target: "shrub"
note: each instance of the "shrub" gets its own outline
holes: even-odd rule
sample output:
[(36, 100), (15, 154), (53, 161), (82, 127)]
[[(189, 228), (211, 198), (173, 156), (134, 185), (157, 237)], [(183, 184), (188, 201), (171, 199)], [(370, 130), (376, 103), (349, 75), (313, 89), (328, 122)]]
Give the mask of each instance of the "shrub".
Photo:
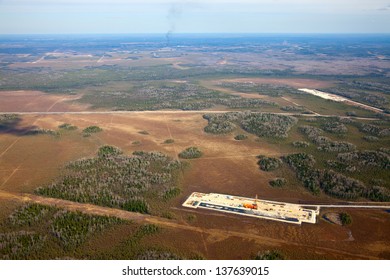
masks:
[(284, 260), (285, 258), (280, 252), (276, 250), (271, 250), (273, 251), (258, 252), (256, 256), (253, 258), (256, 260)]
[(313, 156), (305, 153), (299, 153), (297, 154), (292, 154), (282, 157), (283, 161), (284, 161), (296, 172), (297, 178), (303, 182), (304, 186), (314, 194), (320, 194), (320, 189), (318, 179), (319, 176), (317, 171), (314, 169), (315, 161)]
[(62, 212), (57, 213), (53, 221), (51, 230), (53, 234), (61, 243), (66, 250), (73, 249), (84, 243), (87, 238), (93, 234), (99, 232), (108, 227), (112, 225), (121, 223), (122, 222), (119, 218), (90, 215), (87, 215), (79, 212), (60, 211)]
[(31, 226), (37, 223), (38, 222), (48, 214), (52, 209), (51, 207), (38, 204), (28, 204), (16, 210), (9, 216), (9, 220), (11, 224), (19, 226), (25, 226), (23, 225)]
[(137, 259), (140, 260), (179, 260), (182, 259), (178, 256), (172, 253), (167, 251), (155, 250), (146, 250), (137, 256)]
[(140, 199), (130, 199), (123, 203), (122, 208), (125, 210), (133, 212), (137, 212), (146, 214), (149, 213), (149, 205), (144, 200)]
[(83, 133), (88, 134), (101, 132), (103, 129), (97, 126), (90, 126), (86, 128), (83, 131)]
[(161, 230), (162, 229), (158, 226), (154, 224), (145, 224), (147, 225), (142, 225), (138, 230), (135, 235), (138, 237), (142, 237), (148, 235), (152, 235), (160, 232)]
[(321, 135), (325, 132), (323, 130), (316, 127), (306, 125), (304, 126), (299, 127), (299, 130), (304, 134), (314, 143), (318, 145), (318, 150), (328, 152), (343, 152), (352, 151), (356, 149), (356, 146), (352, 144), (347, 142), (343, 142), (333, 141), (329, 138)]
[(385, 153), (380, 151), (376, 151), (364, 150), (365, 151), (361, 151), (346, 153), (342, 153), (338, 154), (337, 158), (340, 162), (345, 163), (358, 165), (364, 167), (370, 166), (377, 167), (384, 169), (390, 169), (390, 157), (389, 155)]
[(291, 128), (293, 126), (297, 123), (297, 119), (293, 117), (268, 113), (253, 113), (248, 115), (243, 118), (240, 124), (243, 129), (258, 136), (270, 137), (279, 138), (287, 138), (288, 134), (287, 133)]
[(243, 134), (238, 134), (240, 135), (237, 135), (233, 138), (236, 140), (240, 140), (238, 141), (244, 140), (248, 138), (248, 136)]
[(179, 152), (179, 157), (185, 159), (191, 159), (198, 158), (202, 156), (202, 152), (196, 147), (190, 147), (184, 150), (180, 153)]
[(362, 138), (368, 142), (375, 142), (379, 141), (379, 138), (374, 136), (368, 135), (370, 136), (365, 136)]
[(304, 141), (296, 141), (292, 143), (293, 146), (299, 148), (305, 148), (310, 146), (310, 144), (308, 142)]
[(383, 202), (386, 201), (390, 201), (390, 191), (386, 188), (378, 186), (372, 186), (366, 190), (365, 196), (369, 199), (373, 201), (379, 201)]
[(98, 152), (98, 156), (100, 157), (104, 157), (115, 156), (119, 155), (123, 153), (119, 148), (113, 146), (109, 146), (107, 145), (99, 148)]
[(320, 187), (326, 193), (335, 197), (346, 199), (355, 199), (364, 196), (366, 187), (363, 183), (355, 179), (347, 177), (334, 171), (330, 170), (322, 170), (319, 174)]
[(107, 207), (121, 208), (130, 211), (137, 211), (143, 213), (150, 213), (149, 205), (144, 198), (153, 199), (161, 199), (167, 190), (176, 184), (181, 165), (178, 161), (158, 152), (151, 152), (135, 151), (132, 156), (123, 155), (119, 149), (111, 146), (103, 146), (99, 151), (99, 157), (78, 160), (67, 165), (65, 174), (46, 187), (41, 187), (35, 191), (41, 195), (70, 200), (82, 203), (90, 203)]
[(170, 144), (174, 143), (174, 139), (166, 139), (164, 142), (164, 144)]
[(300, 112), (304, 110), (304, 107), (300, 106), (295, 106), (290, 105), (286, 106), (280, 107), (281, 110), (291, 112)]
[(328, 152), (345, 152), (354, 151), (356, 148), (356, 146), (348, 142), (336, 141), (330, 141), (322, 144), (317, 148), (318, 150)]
[(276, 188), (283, 187), (287, 182), (288, 181), (284, 178), (275, 178), (271, 180), (270, 179), (269, 183), (271, 187), (278, 187)]
[(20, 232), (0, 233), (0, 259), (17, 259), (22, 260), (28, 258), (31, 254), (36, 253), (42, 248), (46, 240), (46, 236), (41, 235), (34, 232), (18, 231)]
[(280, 159), (276, 158), (268, 157), (261, 155), (256, 158), (259, 158), (258, 165), (259, 165), (261, 170), (266, 171), (271, 171), (276, 169), (279, 168), (282, 162)]
[(343, 124), (338, 122), (332, 121), (328, 121), (322, 125), (322, 128), (326, 131), (331, 133), (342, 134), (346, 133), (348, 131), (347, 127)]
[(170, 188), (164, 192), (166, 193), (163, 194), (163, 198), (167, 200), (168, 200), (175, 197), (179, 195), (181, 191), (179, 188), (175, 187), (176, 188)]
[(72, 125), (68, 123), (65, 123), (58, 126), (59, 129), (70, 130), (76, 130), (78, 129), (77, 126)]
[(205, 132), (217, 134), (225, 134), (233, 131), (237, 123), (242, 129), (248, 132), (259, 136), (281, 138), (287, 138), (287, 133), (291, 128), (291, 127), (297, 123), (297, 119), (293, 117), (268, 113), (240, 112), (228, 112), (230, 113), (218, 114), (207, 114), (202, 117), (208, 120), (208, 125), (204, 128)]
[(340, 212), (339, 218), (340, 216), (340, 220), (343, 226), (350, 225), (352, 223), (352, 219), (350, 215), (348, 213), (342, 212), (341, 214)]
[(28, 135), (44, 135), (59, 136), (60, 134), (59, 132), (49, 129), (37, 128), (35, 128), (30, 130), (25, 134)]
[(390, 136), (390, 129), (388, 128), (383, 129), (376, 125), (370, 124), (359, 124), (358, 127), (360, 131), (370, 134), (374, 136), (381, 137), (385, 137)]

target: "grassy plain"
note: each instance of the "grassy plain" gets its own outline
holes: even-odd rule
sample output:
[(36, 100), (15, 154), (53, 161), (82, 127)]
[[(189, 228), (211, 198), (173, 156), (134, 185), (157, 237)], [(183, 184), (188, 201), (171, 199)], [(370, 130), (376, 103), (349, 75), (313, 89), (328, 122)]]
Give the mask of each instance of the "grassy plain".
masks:
[[(318, 225), (313, 227), (305, 225), (299, 227), (260, 220), (244, 219), (229, 215), (211, 213), (207, 211), (189, 212), (181, 207), (181, 203), (193, 191), (228, 193), (253, 197), (257, 194), (263, 198), (294, 202), (304, 201), (329, 202), (339, 201), (325, 195), (315, 196), (306, 191), (290, 169), (283, 167), (273, 172), (265, 172), (258, 169), (256, 156), (260, 154), (271, 156), (277, 156), (301, 150), (291, 145), (292, 140), (305, 139), (294, 127), (291, 131), (289, 138), (281, 140), (271, 140), (250, 135), (246, 141), (235, 141), (233, 136), (244, 131), (238, 129), (230, 134), (221, 136), (204, 133), (203, 129), (208, 122), (202, 118), (202, 113), (181, 112), (153, 113), (139, 113), (135, 112), (130, 114), (80, 115), (69, 114), (44, 116), (23, 116), (23, 125), (27, 126), (33, 124), (43, 128), (55, 130), (60, 124), (69, 123), (78, 126), (78, 130), (65, 132), (57, 138), (49, 135), (25, 136), (5, 135), (1, 140), (2, 146), (6, 147), (18, 140), (1, 158), (2, 174), (6, 181), (2, 183), (1, 190), (14, 193), (25, 192), (33, 192), (35, 188), (49, 183), (61, 174), (61, 167), (70, 161), (94, 155), (99, 147), (104, 144), (120, 147), (129, 156), (134, 150), (160, 151), (173, 157), (186, 148), (192, 146), (201, 147), (203, 154), (201, 158), (189, 160), (189, 167), (183, 170), (182, 193), (172, 201), (172, 207), (164, 215), (175, 222), (193, 226), (197, 230), (185, 229), (165, 228), (160, 232), (145, 239), (145, 244), (152, 244), (163, 251), (188, 253), (180, 257), (190, 258), (194, 255), (215, 259), (226, 258), (249, 258), (260, 250), (279, 248), (290, 258), (386, 258), (385, 253), (389, 245), (386, 223), (388, 213), (381, 211), (350, 211), (354, 221), (351, 227), (345, 228), (320, 220)], [(71, 257), (80, 258), (100, 258), (137, 257), (126, 254), (121, 242), (126, 242), (123, 236), (131, 230), (132, 226), (119, 226), (93, 239), (78, 249)], [(82, 137), (81, 128), (98, 124), (104, 131), (94, 134), (87, 138)], [(267, 184), (270, 179), (282, 176), (288, 180), (288, 187), (272, 188)], [(316, 158), (333, 158), (325, 153), (317, 152), (313, 144), (307, 151), (316, 155)], [(368, 224), (375, 229), (376, 238), (362, 233)], [(9, 208), (13, 209), (16, 204), (2, 204), (2, 212), (10, 213)], [(174, 143), (167, 145), (163, 143), (168, 138), (175, 139)], [(118, 245), (108, 248), (103, 245), (108, 241)], [(56, 253), (44, 253), (43, 258), (52, 258)], [(350, 231), (355, 241), (347, 241)], [(138, 140), (142, 143), (136, 147), (131, 143)], [(244, 235), (235, 234), (229, 237), (230, 230)], [(382, 240), (381, 248), (378, 252), (378, 240)], [(144, 130), (149, 131), (147, 135), (138, 133)], [(376, 250), (368, 250), (372, 244)], [(188, 220), (190, 215), (196, 217)], [(234, 247), (230, 244), (241, 244)]]
[[(24, 231), (31, 231), (46, 237), (44, 246), (21, 258), (129, 259), (144, 258), (229, 259), (252, 259), (260, 252), (277, 250), (289, 259), (390, 259), (390, 240), (389, 213), (382, 210), (347, 210), (353, 221), (351, 225), (342, 226), (325, 221), (322, 210), (317, 224), (299, 226), (202, 210), (189, 210), (180, 206), (191, 192), (214, 192), (296, 203), (337, 203), (346, 201), (322, 193), (315, 195), (305, 188), (292, 169), (284, 163), (277, 170), (260, 171), (257, 156), (278, 157), (303, 152), (313, 155), (318, 169), (329, 168), (327, 161), (337, 161), (338, 152), (321, 151), (298, 127), (305, 125), (322, 128), (327, 121), (319, 115), (333, 115), (345, 117), (347, 112), (359, 117), (379, 120), (353, 119), (356, 123), (344, 123), (348, 133), (338, 134), (325, 131), (321, 134), (333, 141), (345, 141), (355, 145), (357, 151), (389, 149), (389, 135), (376, 136), (362, 130), (361, 124), (372, 124), (384, 131), (389, 128), (389, 117), (349, 105), (330, 101), (296, 91), (300, 88), (328, 90), (342, 89), (358, 101), (368, 105), (388, 99), (388, 77), (377, 69), (387, 69), (387, 62), (361, 53), (368, 46), (360, 46), (345, 52), (342, 47), (302, 44), (300, 49), (293, 44), (256, 42), (242, 46), (219, 43), (196, 46), (189, 44), (171, 48), (158, 42), (121, 44), (115, 49), (99, 41), (97, 46), (84, 49), (77, 45), (65, 46), (56, 52), (57, 47), (31, 47), (31, 54), (0, 53), (0, 112), (38, 112), (33, 114), (19, 114), (15, 120), (0, 123), (0, 234)], [(154, 199), (154, 215), (144, 216), (122, 210), (37, 196), (35, 192), (38, 187), (44, 187), (66, 174), (65, 166), (71, 161), (95, 157), (99, 147), (107, 145), (119, 147), (127, 157), (136, 151), (158, 151), (177, 160), (180, 152), (190, 147), (198, 147), (202, 152), (201, 158), (179, 159), (184, 163), (177, 183), (178, 191), (169, 199)], [(215, 135), (204, 131), (208, 123), (202, 115), (226, 111), (274, 112), (280, 114), (300, 114), (285, 138), (258, 137), (237, 123), (230, 133)], [(50, 224), (61, 209), (78, 213), (73, 219), (86, 222), (85, 214), (117, 217), (124, 220), (86, 238), (72, 250), (68, 250), (52, 235)], [(28, 202), (54, 206), (55, 210), (41, 224), (14, 226), (9, 224), (9, 216)], [(375, 184), (390, 190), (388, 168), (357, 166), (357, 172), (339, 171), (344, 175), (359, 180), (368, 186)], [(282, 177), (288, 182), (282, 187), (270, 187), (269, 180)], [(255, 83), (263, 90), (240, 90), (240, 83)], [(97, 125), (102, 131), (85, 136), (83, 129)], [(308, 148), (292, 146), (295, 141), (309, 142)], [(19, 234), (0, 236), (5, 240), (20, 238)], [(70, 130), (58, 128), (65, 123), (78, 128)], [(247, 139), (238, 141), (233, 137), (246, 134)], [(365, 100), (364, 90), (375, 96)], [(220, 83), (237, 83), (233, 89)], [(287, 111), (294, 106), (303, 109)], [(357, 202), (369, 202), (361, 197)]]

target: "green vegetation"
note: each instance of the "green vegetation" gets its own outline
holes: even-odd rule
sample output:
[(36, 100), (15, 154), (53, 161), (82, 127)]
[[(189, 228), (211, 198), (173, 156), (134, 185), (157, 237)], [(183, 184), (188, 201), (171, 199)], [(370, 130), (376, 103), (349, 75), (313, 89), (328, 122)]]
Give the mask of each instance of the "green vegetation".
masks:
[(87, 134), (96, 133), (103, 131), (103, 129), (97, 126), (90, 126), (86, 128), (83, 131), (83, 133)]
[(53, 234), (61, 243), (65, 250), (71, 250), (79, 246), (85, 242), (90, 236), (96, 233), (103, 231), (104, 229), (113, 225), (121, 223), (120, 219), (111, 217), (95, 216), (87, 215), (80, 212), (75, 212), (61, 211), (55, 215), (53, 220), (51, 229)]
[(57, 257), (64, 253), (68, 255), (75, 252), (75, 250), (93, 237), (98, 235), (104, 230), (114, 225), (125, 224), (125, 222), (117, 218), (89, 215), (78, 212), (70, 212), (59, 208), (37, 204), (27, 204), (18, 208), (12, 213), (4, 223), (12, 232), (0, 233), (0, 259), (44, 259)]
[(186, 149), (179, 153), (179, 157), (185, 159), (189, 159), (200, 158), (202, 155), (203, 154), (199, 148), (195, 147), (188, 147), (190, 148), (186, 148)]
[(187, 217), (188, 222), (192, 222), (196, 220), (196, 216), (192, 214), (189, 214)]
[(167, 251), (157, 250), (147, 250), (138, 255), (137, 258), (139, 260), (181, 260), (182, 258), (173, 253)]
[(350, 225), (352, 223), (352, 219), (350, 215), (348, 213), (342, 212), (341, 214), (340, 212), (339, 218), (340, 216), (340, 220), (343, 226)]
[(98, 152), (98, 157), (78, 160), (67, 165), (64, 175), (60, 178), (46, 187), (42, 187), (36, 190), (37, 194), (84, 203), (91, 203), (108, 207), (120, 208), (125, 210), (146, 213), (150, 213), (151, 211), (148, 201), (160, 207), (164, 207), (157, 202), (166, 195), (166, 191), (176, 184), (181, 165), (178, 161), (174, 160), (163, 154), (158, 152), (144, 152), (140, 151), (134, 152), (132, 156), (123, 155), (119, 148), (108, 146), (102, 146)]
[(361, 181), (345, 176), (332, 170), (322, 169), (315, 169), (314, 167), (315, 161), (313, 156), (303, 153), (292, 154), (281, 158), (296, 172), (298, 179), (302, 181), (305, 187), (315, 194), (319, 194), (321, 189), (327, 194), (338, 198), (347, 199), (356, 199), (362, 197), (377, 201), (390, 201), (390, 194), (389, 190), (383, 187), (376, 186), (368, 187), (364, 185)]
[(175, 187), (176, 188), (171, 188), (167, 189), (163, 195), (163, 198), (167, 200), (171, 199), (178, 196), (181, 192), (181, 190), (179, 188)]
[(287, 133), (291, 128), (291, 127), (297, 123), (297, 119), (289, 116), (271, 114), (267, 113), (263, 113), (259, 114), (251, 114), (243, 118), (240, 125), (243, 129), (250, 133), (254, 134), (258, 136), (270, 137), (281, 138), (287, 138), (288, 134)]
[(139, 238), (148, 235), (152, 235), (160, 232), (161, 230), (161, 228), (159, 226), (152, 224), (141, 225), (140, 227), (135, 235), (135, 236)]
[(348, 131), (347, 127), (343, 124), (336, 121), (327, 121), (329, 122), (325, 122), (322, 126), (323, 130), (327, 131), (328, 132), (338, 134), (347, 133)]
[(388, 84), (382, 83), (373, 82), (365, 80), (360, 81), (358, 80), (351, 81), (344, 81), (339, 83), (337, 87), (328, 88), (326, 91), (332, 93), (349, 98), (356, 101), (380, 108), (385, 109), (389, 109), (389, 100), (384, 96), (377, 93), (379, 92), (389, 92), (390, 88)]
[(49, 129), (37, 128), (33, 128), (25, 133), (25, 135), (49, 135), (58, 137), (60, 135), (59, 132)]
[(98, 153), (98, 157), (103, 157), (117, 156), (123, 154), (123, 153), (119, 148), (112, 146), (107, 145), (99, 148)]
[(275, 97), (278, 96), (282, 96), (286, 94), (291, 94), (298, 95), (302, 93), (295, 89), (291, 87), (283, 85), (266, 84), (249, 82), (223, 82), (218, 84), (218, 86), (234, 90), (235, 91), (246, 93), (257, 93), (262, 95), (266, 95)]
[(80, 101), (92, 104), (96, 107), (101, 108), (108, 108), (116, 110), (156, 110), (169, 109), (192, 110), (203, 110), (218, 105), (222, 105), (231, 108), (258, 108), (264, 106), (270, 107), (277, 106), (276, 103), (260, 99), (248, 99), (225, 94), (220, 92), (203, 87), (195, 83), (185, 82), (155, 81), (151, 80), (140, 83), (128, 84), (117, 90), (92, 91), (83, 96)]
[(280, 188), (286, 185), (287, 181), (285, 178), (275, 178), (271, 180), (270, 179), (269, 184), (271, 187)]
[(257, 156), (258, 159), (259, 157), (258, 165), (259, 165), (261, 170), (266, 171), (272, 171), (279, 168), (282, 163), (282, 162), (280, 159), (271, 157), (267, 157), (262, 155)]
[(378, 167), (382, 169), (390, 169), (390, 155), (380, 151), (375, 151), (365, 150), (363, 151), (359, 151), (346, 153), (342, 153), (338, 154), (337, 159), (342, 163), (350, 165), (352, 164), (355, 166), (360, 166), (364, 168), (370, 167)]
[(390, 128), (382, 128), (379, 126), (372, 124), (360, 123), (356, 123), (360, 131), (370, 134), (374, 136), (381, 137), (385, 137), (390, 136)]
[(79, 128), (76, 126), (72, 125), (68, 123), (65, 123), (58, 126), (59, 129), (68, 130), (76, 130)]
[[(328, 152), (346, 152), (355, 150), (356, 146), (348, 142), (340, 141), (333, 141), (329, 138), (321, 135), (325, 132), (317, 127), (306, 125), (299, 127), (299, 130), (309, 138), (313, 143), (317, 144), (318, 148), (317, 149), (321, 151)], [(340, 128), (335, 128), (329, 125), (330, 126), (326, 126), (328, 130), (334, 129), (332, 132), (343, 130)]]
[(19, 119), (19, 115), (15, 114), (0, 114), (0, 123), (4, 123), (8, 121), (11, 121)]
[(166, 139), (164, 142), (164, 144), (171, 144), (175, 142), (174, 139)]
[(368, 135), (369, 136), (365, 136), (362, 138), (368, 142), (376, 142), (380, 140), (379, 138), (374, 136)]
[(291, 144), (295, 147), (298, 148), (306, 148), (310, 146), (310, 144), (308, 142), (304, 141), (295, 141)]
[(150, 212), (149, 207), (149, 205), (144, 199), (140, 198), (132, 198), (127, 200), (121, 204), (121, 208), (125, 210), (133, 212), (137, 212), (145, 214), (147, 214)]
[(315, 162), (314, 157), (305, 153), (297, 153), (299, 154), (294, 154), (282, 157), (283, 161), (284, 161), (296, 172), (297, 178), (303, 182), (304, 186), (308, 189), (314, 194), (320, 194), (320, 189), (316, 181), (316, 178), (313, 169)]
[(254, 258), (256, 260), (284, 260), (285, 258), (283, 254), (276, 250), (271, 250), (273, 251), (258, 252)]
[(216, 114), (205, 114), (203, 117), (208, 120), (208, 124), (204, 130), (209, 133), (220, 134), (228, 133), (234, 130), (237, 124), (243, 129), (248, 132), (259, 136), (279, 138), (285, 138), (288, 136), (287, 132), (297, 123), (297, 119), (293, 117), (268, 113), (237, 112), (230, 112), (232, 113)]
[(248, 138), (248, 136), (243, 134), (239, 134), (235, 136), (234, 139), (240, 141), (244, 140)]
[(304, 111), (305, 108), (301, 106), (296, 106), (288, 105), (290, 106), (286, 106), (280, 107), (281, 110), (289, 112), (300, 112)]
[(53, 210), (52, 208), (47, 206), (36, 204), (26, 204), (26, 205), (16, 210), (11, 214), (9, 218), (9, 222), (13, 225), (18, 226), (26, 226), (24, 225), (30, 226), (34, 225), (40, 221), (46, 216)]
[(238, 120), (237, 119), (237, 117), (231, 114), (230, 115), (224, 114), (207, 114), (202, 116), (207, 120), (208, 120), (208, 124), (204, 129), (205, 132), (215, 134), (226, 134), (232, 132), (236, 127), (236, 126), (232, 121)]
[(19, 232), (4, 233), (0, 233), (0, 259), (26, 259), (35, 254), (43, 247), (45, 243), (46, 237), (41, 235), (34, 232), (19, 231)]

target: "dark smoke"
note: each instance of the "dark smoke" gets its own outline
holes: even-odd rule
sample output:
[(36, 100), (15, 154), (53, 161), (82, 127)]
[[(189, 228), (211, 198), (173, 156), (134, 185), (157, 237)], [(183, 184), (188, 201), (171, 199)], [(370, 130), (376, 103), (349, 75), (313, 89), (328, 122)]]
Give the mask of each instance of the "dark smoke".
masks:
[(167, 17), (169, 24), (169, 29), (166, 34), (166, 38), (167, 46), (171, 45), (170, 44), (172, 34), (175, 32), (176, 28), (176, 24), (177, 20), (181, 17), (182, 11), (182, 4), (180, 3), (174, 3), (169, 8)]

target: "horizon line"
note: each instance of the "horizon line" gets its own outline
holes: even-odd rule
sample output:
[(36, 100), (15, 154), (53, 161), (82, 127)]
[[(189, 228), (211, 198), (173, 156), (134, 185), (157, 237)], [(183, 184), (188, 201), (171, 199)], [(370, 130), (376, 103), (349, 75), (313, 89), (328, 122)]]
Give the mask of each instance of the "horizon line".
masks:
[[(179, 32), (175, 33), (171, 33), (170, 36), (173, 37), (176, 35), (390, 35), (390, 32), (373, 32), (369, 33), (357, 32), (304, 32), (269, 32)], [(147, 32), (139, 33), (135, 32), (131, 33), (89, 33), (84, 33), (0, 33), (0, 36), (23, 36), (46, 35), (99, 35), (159, 35), (166, 36), (167, 32)]]

